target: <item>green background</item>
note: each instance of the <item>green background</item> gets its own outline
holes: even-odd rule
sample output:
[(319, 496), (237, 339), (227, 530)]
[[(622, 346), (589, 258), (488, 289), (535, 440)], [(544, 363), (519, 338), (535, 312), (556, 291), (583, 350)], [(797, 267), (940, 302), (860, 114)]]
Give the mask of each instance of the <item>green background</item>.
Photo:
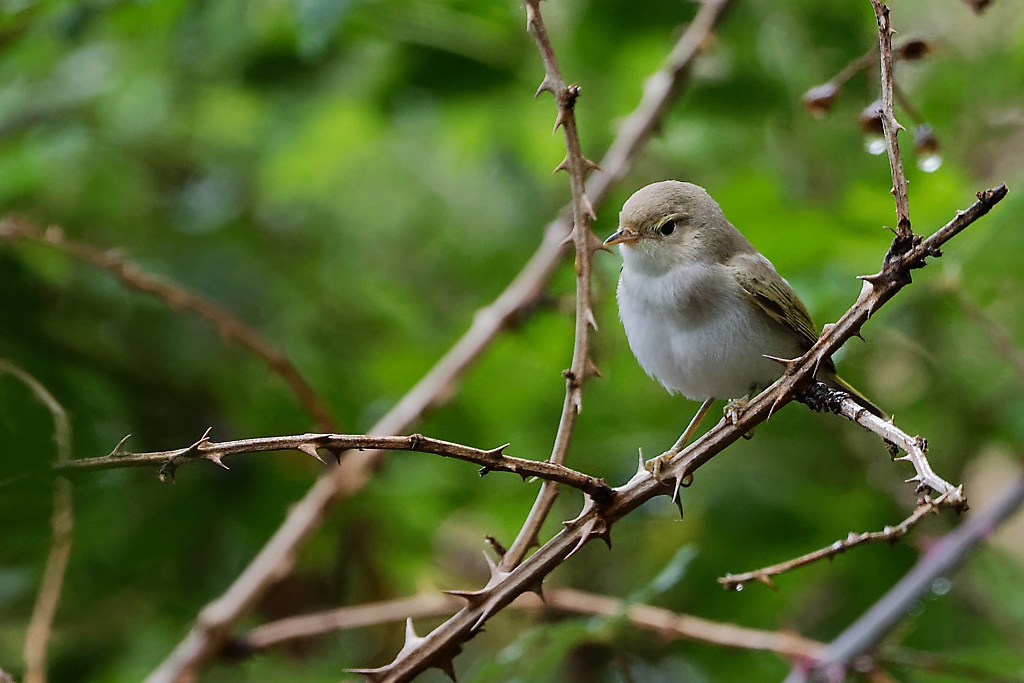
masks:
[[(118, 249), (143, 269), (202, 293), (247, 321), (287, 353), (349, 432), (362, 433), (431, 367), (522, 266), (569, 195), (567, 176), (550, 174), (565, 153), (549, 95), (532, 98), (543, 71), (520, 4), (456, 0), (21, 2), (0, 8), (0, 212), (21, 214), (98, 247)], [(934, 469), (951, 481), (966, 481), (974, 510), (982, 509), (1020, 465), (1024, 420), (1019, 342), (1024, 336), (1019, 187), (1024, 165), (1024, 8), (999, 0), (981, 17), (956, 0), (900, 0), (891, 15), (900, 36), (932, 40), (931, 57), (898, 66), (898, 83), (940, 137), (945, 164), (932, 175), (917, 170), (909, 134), (902, 134), (915, 230), (930, 233), (972, 202), (976, 191), (1006, 181), (1011, 196), (943, 252), (835, 358), (842, 372), (910, 432), (928, 437)], [(737, 1), (657, 135), (599, 213), (593, 228), (602, 238), (614, 230), (618, 206), (639, 186), (668, 177), (700, 183), (801, 294), (819, 325), (839, 316), (860, 292), (855, 276), (878, 271), (895, 218), (886, 158), (865, 154), (856, 116), (877, 94), (876, 66), (846, 84), (829, 118), (814, 119), (801, 108), (800, 95), (878, 43), (869, 2)], [(739, 593), (721, 591), (715, 577), (769, 564), (902, 519), (915, 504), (909, 469), (853, 424), (791, 405), (701, 470), (684, 496), (685, 522), (665, 498), (648, 504), (613, 528), (614, 550), (590, 543), (548, 581), (702, 616), (829, 641), (910, 568), (930, 541), (957, 523), (951, 512), (930, 519), (900, 544), (863, 548), (779, 578), (777, 592), (756, 584)], [(206, 321), (124, 287), (112, 276), (37, 244), (0, 244), (0, 354), (39, 378), (70, 412), (76, 458), (104, 455), (127, 433), (134, 451), (185, 447), (211, 426), (214, 440), (304, 432), (313, 424), (278, 377), (249, 352), (223, 344)], [(286, 453), (229, 458), (230, 472), (202, 463), (181, 469), (174, 484), (161, 484), (152, 470), (115, 470), (76, 477), (74, 544), (51, 647), (52, 681), (136, 681), (153, 669), (182, 637), (201, 607), (228, 586), (322, 469), (305, 455)], [(363, 492), (337, 506), (300, 555), (296, 569), (239, 626), (318, 609), (484, 583), (484, 535), (510, 543), (539, 485), (433, 456), (395, 453)], [(664, 639), (615, 620), (502, 613), (455, 660), (461, 681), (776, 681), (789, 667), (774, 655)], [(572, 349), (573, 269), (561, 267), (542, 306), (497, 341), (468, 373), (452, 400), (416, 427), (427, 435), (538, 459), (550, 451)], [(974, 554), (963, 570), (917, 605), (886, 645), (937, 654), (938, 666), (892, 665), (899, 681), (974, 681), (964, 664), (1007, 679), (1024, 675), (1024, 533), (1018, 524)], [(577, 114), (584, 151), (597, 160), (697, 6), (664, 0), (551, 2), (542, 7), (565, 79), (582, 87)], [(593, 355), (604, 376), (588, 383), (568, 465), (619, 484), (633, 475), (638, 447), (650, 456), (672, 443), (697, 404), (669, 395), (636, 366), (617, 320), (613, 295), (619, 256), (597, 253), (594, 286), (598, 324)], [(0, 377), (0, 478), (39, 474), (0, 489), (0, 666), (21, 678), (21, 647), (49, 544), (52, 419), (21, 384)], [(325, 636), (211, 668), (203, 680), (339, 680), (345, 667), (384, 665), (402, 645), (400, 624)], [(992, 334), (963, 310), (961, 295), (1007, 331), (1011, 350), (994, 348)], [(579, 495), (563, 491), (545, 534), (579, 511)]]

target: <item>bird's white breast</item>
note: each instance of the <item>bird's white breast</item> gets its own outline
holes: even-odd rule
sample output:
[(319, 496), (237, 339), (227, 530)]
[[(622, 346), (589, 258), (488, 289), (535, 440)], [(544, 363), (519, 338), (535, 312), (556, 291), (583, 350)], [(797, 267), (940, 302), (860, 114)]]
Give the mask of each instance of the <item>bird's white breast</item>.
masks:
[(642, 368), (672, 392), (679, 392), (691, 399), (736, 398), (749, 394), (753, 388), (767, 386), (782, 373), (777, 362), (766, 359), (763, 354), (789, 358), (802, 354), (793, 339), (755, 305), (740, 295), (740, 290), (729, 272), (717, 265), (687, 264), (663, 273), (652, 273), (629, 267), (628, 262), (621, 275), (618, 290), (619, 313), (631, 348)]

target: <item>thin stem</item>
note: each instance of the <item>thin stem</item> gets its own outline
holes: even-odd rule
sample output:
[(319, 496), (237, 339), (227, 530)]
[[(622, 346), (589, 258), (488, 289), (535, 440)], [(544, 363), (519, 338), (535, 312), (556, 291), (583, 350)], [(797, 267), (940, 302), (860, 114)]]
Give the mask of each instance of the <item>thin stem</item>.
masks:
[[(72, 484), (60, 476), (54, 483), (53, 507), (51, 515), (51, 544), (37, 598), (26, 632), (23, 654), (26, 664), (25, 683), (47, 683), (47, 654), (57, 608), (70, 555), (74, 524)], [(71, 428), (69, 419), (63, 407), (49, 391), (34, 377), (8, 361), (0, 360), (0, 374), (10, 374), (26, 385), (36, 397), (50, 412), (54, 421), (54, 437), (57, 452), (56, 461), (57, 465), (71, 461)]]
[(879, 0), (870, 0), (878, 22), (881, 70), (881, 119), (890, 165), (897, 216), (897, 239), (907, 240), (912, 236), (908, 197), (907, 184), (896, 133), (902, 128), (894, 116), (894, 70), (891, 40), (893, 32), (890, 25), (888, 8)]

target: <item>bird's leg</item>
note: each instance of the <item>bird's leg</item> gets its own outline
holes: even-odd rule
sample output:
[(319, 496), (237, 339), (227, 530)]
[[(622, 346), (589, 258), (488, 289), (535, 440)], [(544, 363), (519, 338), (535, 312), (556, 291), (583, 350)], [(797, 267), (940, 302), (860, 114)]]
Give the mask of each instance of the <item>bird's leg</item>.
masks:
[(675, 444), (667, 451), (645, 463), (645, 469), (652, 473), (655, 478), (661, 481), (661, 468), (665, 465), (676, 455), (681, 452), (694, 433), (701, 422), (708, 412), (715, 398), (708, 398), (703, 403)]

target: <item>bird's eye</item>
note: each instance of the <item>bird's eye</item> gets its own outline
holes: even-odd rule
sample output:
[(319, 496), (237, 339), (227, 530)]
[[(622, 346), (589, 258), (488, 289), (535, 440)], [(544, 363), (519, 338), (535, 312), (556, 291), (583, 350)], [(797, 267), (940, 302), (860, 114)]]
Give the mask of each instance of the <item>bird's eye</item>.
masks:
[(674, 231), (676, 227), (676, 222), (673, 220), (667, 220), (659, 229), (660, 233), (666, 236), (671, 235)]

